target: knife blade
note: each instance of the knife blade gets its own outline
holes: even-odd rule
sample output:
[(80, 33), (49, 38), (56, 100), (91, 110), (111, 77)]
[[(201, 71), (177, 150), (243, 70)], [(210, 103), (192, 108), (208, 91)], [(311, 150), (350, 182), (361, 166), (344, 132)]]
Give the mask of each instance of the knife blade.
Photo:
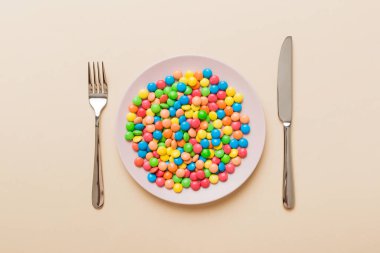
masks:
[(279, 59), (277, 87), (278, 99), (278, 114), (279, 118), (282, 122), (284, 129), (284, 154), (283, 177), (283, 187), (282, 191), (284, 208), (292, 209), (295, 203), (292, 165), (291, 144), (291, 139), (290, 130), (292, 119), (292, 36), (287, 36), (282, 45)]

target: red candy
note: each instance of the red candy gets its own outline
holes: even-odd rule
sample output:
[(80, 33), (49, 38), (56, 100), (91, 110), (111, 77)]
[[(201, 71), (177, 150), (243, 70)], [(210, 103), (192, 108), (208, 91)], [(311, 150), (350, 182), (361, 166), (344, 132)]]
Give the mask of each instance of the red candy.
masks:
[(202, 146), (198, 143), (196, 143), (193, 147), (193, 151), (198, 154), (202, 151)]
[(225, 167), (226, 172), (228, 172), (230, 174), (234, 173), (235, 169), (235, 167), (232, 163), (228, 163)]
[(229, 145), (225, 145), (223, 146), (223, 150), (226, 154), (230, 154), (231, 150), (231, 147)]
[(149, 142), (153, 140), (153, 135), (150, 133), (147, 132), (143, 134), (143, 137), (144, 141)]
[(218, 174), (219, 180), (223, 182), (227, 181), (228, 177), (228, 174), (225, 172), (220, 173)]
[(219, 83), (219, 77), (216, 75), (212, 75), (209, 80), (210, 82), (210, 84), (214, 85)]
[(163, 187), (165, 183), (165, 179), (162, 177), (157, 177), (156, 181), (156, 185), (160, 187)]
[(242, 158), (245, 158), (247, 155), (247, 149), (245, 148), (238, 148), (238, 156)]
[(232, 129), (235, 131), (239, 130), (241, 126), (241, 123), (238, 121), (234, 121), (236, 122), (232, 122), (231, 125)]
[(140, 157), (137, 157), (134, 161), (135, 166), (140, 167), (142, 167), (144, 163), (144, 159)]
[(197, 174), (196, 172), (191, 172), (190, 174), (190, 178), (193, 182), (194, 181), (198, 179)]
[(191, 127), (196, 129), (197, 128), (200, 126), (200, 120), (198, 118), (194, 118), (196, 119), (193, 119), (191, 123)]
[(218, 98), (217, 99), (217, 95), (213, 94), (209, 94), (208, 99), (209, 102), (216, 102)]
[(141, 106), (143, 109), (149, 109), (151, 104), (150, 101), (146, 100), (143, 100)]
[(198, 181), (193, 181), (190, 183), (190, 187), (195, 191), (198, 191), (200, 189), (201, 185), (202, 184)]
[(224, 91), (218, 91), (217, 94), (217, 98), (220, 99), (225, 99), (226, 97), (226, 92)]
[(159, 89), (163, 89), (167, 86), (166, 85), (164, 80), (158, 80), (156, 83), (157, 88)]
[(201, 180), (205, 178), (205, 174), (203, 170), (198, 170), (196, 173), (197, 178)]
[(205, 178), (200, 182), (200, 183), (203, 188), (208, 188), (210, 184), (210, 183), (209, 179)]

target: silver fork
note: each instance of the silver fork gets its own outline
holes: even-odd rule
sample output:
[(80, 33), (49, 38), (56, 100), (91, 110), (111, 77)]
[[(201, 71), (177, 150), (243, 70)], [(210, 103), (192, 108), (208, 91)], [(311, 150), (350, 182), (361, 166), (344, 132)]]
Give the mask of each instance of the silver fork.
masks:
[(99, 209), (103, 207), (104, 201), (104, 189), (103, 174), (101, 160), (99, 130), (100, 116), (102, 111), (105, 107), (107, 103), (108, 95), (108, 86), (103, 61), (100, 67), (99, 63), (98, 61), (96, 65), (93, 61), (92, 65), (92, 69), (89, 61), (88, 66), (88, 80), (89, 102), (95, 113), (95, 147), (94, 170), (93, 174), (92, 197), (92, 204), (94, 208)]

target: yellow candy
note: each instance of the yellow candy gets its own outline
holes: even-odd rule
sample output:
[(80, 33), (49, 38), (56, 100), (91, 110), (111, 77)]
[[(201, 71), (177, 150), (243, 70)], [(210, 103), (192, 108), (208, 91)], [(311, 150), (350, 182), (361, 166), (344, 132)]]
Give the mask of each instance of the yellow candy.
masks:
[(166, 155), (167, 153), (167, 152), (166, 148), (161, 146), (162, 147), (158, 147), (157, 152), (160, 156)]
[(194, 75), (194, 73), (192, 71), (188, 70), (187, 72), (186, 70), (185, 77), (188, 78), (195, 76)]
[(213, 148), (216, 150), (220, 150), (223, 146), (223, 143), (221, 143), (217, 146)]
[(224, 126), (222, 130), (222, 132), (226, 135), (231, 135), (233, 131), (233, 130), (231, 126)]
[(234, 98), (234, 101), (238, 103), (241, 103), (243, 100), (243, 95), (240, 93), (236, 93), (233, 98)]
[(201, 139), (203, 139), (207, 137), (207, 132), (205, 130), (201, 129), (200, 129), (197, 134), (197, 138), (198, 137)]
[(217, 119), (217, 115), (216, 112), (212, 111), (209, 113), (209, 116), (210, 120), (214, 120), (213, 121)]
[(182, 77), (179, 79), (180, 80), (178, 81), (183, 83), (188, 84), (188, 79), (186, 77)]
[(146, 115), (151, 116), (155, 116), (155, 115), (150, 108), (146, 110)]
[(169, 146), (166, 150), (167, 155), (171, 155), (173, 151), (174, 150), (170, 147)]
[(180, 155), (180, 151), (178, 150), (173, 150), (171, 156), (175, 158), (178, 158)]
[(149, 93), (150, 92), (146, 89), (141, 89), (138, 94), (141, 99), (146, 99), (148, 97)]
[(209, 140), (213, 139), (212, 138), (211, 133), (207, 133), (206, 138)]
[(180, 169), (184, 169), (188, 166), (184, 163), (183, 163), (179, 166)]
[(175, 183), (173, 187), (174, 192), (179, 193), (182, 191), (183, 187), (181, 183)]
[(191, 110), (191, 106), (189, 105), (182, 105), (182, 107), (181, 108), (185, 111), (189, 110), (190, 108)]
[(188, 78), (188, 84), (192, 87), (196, 85), (197, 83), (197, 79), (194, 77), (192, 76)]
[(197, 106), (193, 104), (192, 103), (191, 108), (192, 110), (197, 111), (200, 109), (200, 106)]
[(234, 98), (232, 97), (226, 97), (225, 100), (226, 105), (231, 106), (234, 102)]
[(212, 149), (210, 149), (210, 157), (208, 158), (213, 158), (215, 154), (214, 150)]
[(161, 160), (165, 162), (169, 160), (169, 156), (168, 155), (164, 155), (160, 157)]
[(193, 114), (193, 119), (199, 118), (198, 117), (198, 111), (195, 111)]
[(179, 124), (179, 119), (175, 117), (176, 118), (172, 118), (171, 121), (172, 124)]
[(213, 126), (218, 129), (220, 129), (222, 126), (222, 121), (219, 119), (218, 119), (213, 122)]
[(229, 155), (231, 158), (235, 158), (238, 154), (238, 150), (236, 149), (231, 149), (231, 151)]
[(204, 167), (208, 169), (208, 167), (209, 169), (212, 163), (212, 161), (211, 160), (207, 160), (204, 164)]
[(200, 82), (200, 85), (203, 87), (207, 87), (209, 84), (209, 80), (207, 78), (203, 78)]
[(197, 134), (196, 138), (197, 142), (200, 142), (201, 140), (198, 136)]
[(234, 88), (232, 87), (228, 87), (226, 90), (226, 92), (227, 96), (231, 96), (231, 97), (235, 95), (236, 92)]
[(191, 110), (185, 112), (185, 117), (188, 118), (192, 118), (193, 116), (193, 111)]
[(132, 112), (128, 113), (126, 117), (129, 122), (133, 122), (137, 116), (135, 113), (130, 113)]
[(169, 157), (169, 162), (174, 163), (174, 158), (173, 157)]
[(141, 141), (143, 137), (141, 136), (136, 136), (132, 139), (134, 140), (132, 141), (136, 143)]
[(210, 183), (214, 184), (218, 183), (219, 179), (217, 175), (213, 174), (211, 175), (210, 175), (209, 179)]

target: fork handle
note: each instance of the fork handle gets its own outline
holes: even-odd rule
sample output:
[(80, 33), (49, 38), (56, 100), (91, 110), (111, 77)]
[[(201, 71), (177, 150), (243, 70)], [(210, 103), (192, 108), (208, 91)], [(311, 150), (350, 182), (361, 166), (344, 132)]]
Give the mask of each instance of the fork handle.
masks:
[(104, 203), (104, 188), (103, 175), (101, 159), (101, 154), (100, 150), (101, 148), (99, 134), (99, 120), (100, 122), (99, 116), (96, 116), (95, 121), (95, 147), (94, 168), (93, 176), (92, 195), (92, 204), (94, 208), (98, 209), (102, 208), (102, 207)]
[(283, 203), (284, 207), (288, 209), (292, 209), (293, 208), (295, 203), (294, 190), (293, 174), (292, 169), (292, 165), (291, 144), (291, 139), (290, 124), (284, 124), (284, 158), (283, 179)]

